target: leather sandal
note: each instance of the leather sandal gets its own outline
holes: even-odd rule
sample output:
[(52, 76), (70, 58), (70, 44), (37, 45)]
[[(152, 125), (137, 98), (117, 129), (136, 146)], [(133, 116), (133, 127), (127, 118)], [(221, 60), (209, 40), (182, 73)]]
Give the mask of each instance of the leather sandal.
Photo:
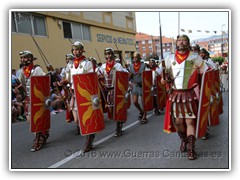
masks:
[(145, 124), (149, 122), (148, 121), (147, 118), (143, 118), (141, 121), (141, 124)]
[(143, 117), (143, 114), (145, 113), (139, 113), (138, 120), (141, 121)]

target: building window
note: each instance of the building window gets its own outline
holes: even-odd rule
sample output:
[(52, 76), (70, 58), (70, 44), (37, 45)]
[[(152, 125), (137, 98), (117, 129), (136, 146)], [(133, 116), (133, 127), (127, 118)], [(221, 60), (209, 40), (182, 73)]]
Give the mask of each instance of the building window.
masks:
[(142, 50), (145, 51), (146, 49), (146, 47), (142, 47)]
[(152, 44), (152, 40), (148, 40), (148, 44)]
[(145, 44), (145, 40), (144, 41), (143, 39), (142, 44)]
[(127, 26), (129, 29), (133, 29), (133, 22), (131, 20), (127, 20)]
[(112, 23), (112, 12), (103, 12), (103, 19), (105, 23), (110, 24)]
[(26, 13), (14, 12), (12, 14), (12, 32), (22, 33), (38, 35), (43, 36), (47, 36), (46, 30), (45, 17), (41, 16), (38, 16)]
[(81, 40), (85, 40), (89, 41), (91, 40), (90, 31), (90, 27), (86, 25), (78, 23), (63, 22), (63, 28), (64, 38), (77, 39)]
[(64, 38), (72, 38), (71, 24), (70, 23), (62, 22), (63, 26)]

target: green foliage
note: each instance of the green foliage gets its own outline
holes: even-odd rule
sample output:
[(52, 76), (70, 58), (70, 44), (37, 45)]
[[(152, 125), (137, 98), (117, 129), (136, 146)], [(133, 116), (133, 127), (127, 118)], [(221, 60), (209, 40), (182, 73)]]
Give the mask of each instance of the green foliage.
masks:
[(218, 62), (220, 66), (224, 61), (224, 58), (219, 56), (220, 57), (213, 57), (212, 59), (215, 63)]

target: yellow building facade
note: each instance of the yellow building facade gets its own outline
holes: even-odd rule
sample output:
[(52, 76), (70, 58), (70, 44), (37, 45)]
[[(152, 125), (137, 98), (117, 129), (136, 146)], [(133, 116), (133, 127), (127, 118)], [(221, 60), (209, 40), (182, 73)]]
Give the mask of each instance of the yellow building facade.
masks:
[(136, 30), (135, 12), (122, 12), (124, 11), (117, 12), (103, 11), (99, 12), (87, 11), (41, 11), (35, 12), (12, 11), (11, 14), (11, 61), (13, 69), (18, 69), (20, 63), (19, 52), (26, 50), (30, 50), (37, 59), (34, 63), (42, 66), (46, 71), (46, 64), (51, 64), (54, 68), (65, 67), (65, 55), (71, 53), (71, 44), (76, 41), (79, 41), (83, 43), (85, 51), (84, 55), (87, 57), (95, 57), (98, 63), (105, 63), (104, 50), (105, 48), (110, 47), (114, 49), (116, 56), (123, 58), (123, 63), (130, 59), (132, 52), (136, 51), (136, 42), (135, 38)]

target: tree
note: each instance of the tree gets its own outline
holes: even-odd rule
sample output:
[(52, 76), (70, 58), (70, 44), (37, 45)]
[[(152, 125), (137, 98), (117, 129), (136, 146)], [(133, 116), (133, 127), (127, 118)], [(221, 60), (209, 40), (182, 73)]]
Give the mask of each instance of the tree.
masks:
[(213, 57), (212, 59), (215, 63), (218, 62), (220, 66), (224, 61), (224, 58), (219, 56), (220, 57)]

